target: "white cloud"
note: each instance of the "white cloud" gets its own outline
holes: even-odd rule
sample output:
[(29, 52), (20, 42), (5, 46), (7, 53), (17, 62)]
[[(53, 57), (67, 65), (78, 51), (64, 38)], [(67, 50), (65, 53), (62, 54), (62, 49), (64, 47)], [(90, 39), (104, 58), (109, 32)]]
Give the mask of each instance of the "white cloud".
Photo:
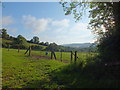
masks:
[(70, 29), (69, 31), (73, 34), (80, 34), (81, 32), (81, 36), (82, 35), (86, 34), (91, 32), (88, 31), (91, 31), (87, 29), (88, 24), (86, 23), (75, 23)]
[(23, 16), (23, 18), (24, 22), (23, 22), (25, 26), (31, 30), (32, 30), (33, 35), (34, 34), (38, 34), (42, 32), (49, 30), (48, 29), (52, 31), (53, 32), (60, 32), (64, 30), (69, 27), (69, 22), (71, 22), (67, 19), (57, 20), (53, 20), (49, 18), (37, 18), (33, 16), (29, 15), (27, 15)]
[(55, 31), (56, 32), (60, 32), (66, 30), (69, 26), (69, 24), (70, 20), (68, 19), (61, 19), (63, 20), (58, 20), (60, 21), (56, 20), (51, 22), (52, 26), (54, 26), (56, 28)]
[(50, 32), (49, 34), (51, 34), (51, 36), (44, 36), (44, 38), (40, 38), (44, 41), (48, 41), (47, 40), (51, 42), (53, 41), (57, 43), (58, 44), (63, 44), (76, 43), (80, 43), (93, 42), (93, 40), (95, 40), (93, 35), (89, 29), (87, 29), (88, 24), (87, 23), (83, 23), (79, 22), (80, 23), (74, 23), (68, 26), (70, 27), (67, 27), (67, 30), (65, 27), (63, 31), (55, 33)]
[(3, 16), (2, 19), (2, 24), (3, 26), (7, 26), (13, 24), (15, 22), (12, 16)]
[(25, 15), (27, 16), (23, 16), (24, 23), (26, 27), (34, 31), (32, 31), (33, 34), (37, 34), (44, 31), (48, 29), (48, 23), (50, 23), (51, 19), (47, 18), (48, 19), (41, 18), (43, 19), (37, 19), (36, 17), (29, 15)]
[(27, 16), (23, 16), (25, 26), (31, 30), (32, 30), (32, 34), (35, 34), (39, 36), (41, 41), (55, 42), (59, 44), (70, 43), (79, 43), (84, 42), (82, 43), (88, 42), (92, 42), (94, 38), (94, 37), (90, 30), (87, 29), (88, 23), (81, 23), (83, 22), (75, 23), (71, 23), (69, 19), (54, 20), (49, 18), (37, 18), (33, 16), (29, 15), (25, 15)]
[(64, 27), (65, 28), (69, 26), (69, 22), (71, 22), (67, 19), (64, 19), (59, 21), (55, 20), (57, 21), (52, 21), (52, 25), (55, 26), (60, 27)]
[(57, 36), (56, 37), (57, 40), (55, 41), (60, 44), (60, 43), (64, 44), (67, 43), (65, 44), (72, 43), (82, 43), (89, 42), (93, 42), (94, 38), (94, 36), (89, 29), (87, 29), (88, 24), (86, 23), (79, 22), (79, 23), (70, 24), (72, 25), (70, 26), (69, 27), (64, 34)]

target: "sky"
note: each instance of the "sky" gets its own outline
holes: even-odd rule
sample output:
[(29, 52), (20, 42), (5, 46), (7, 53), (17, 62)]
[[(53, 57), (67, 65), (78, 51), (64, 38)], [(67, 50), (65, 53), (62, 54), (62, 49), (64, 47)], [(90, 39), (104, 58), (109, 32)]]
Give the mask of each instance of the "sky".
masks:
[(40, 40), (40, 42), (50, 42), (50, 43), (54, 42), (58, 44), (59, 45), (63, 44), (78, 43), (85, 43), (92, 42), (95, 40), (95, 36), (91, 33), (91, 30), (87, 29), (87, 28), (89, 21), (88, 15), (89, 13), (87, 12), (83, 15), (82, 20), (78, 21), (80, 22), (75, 22), (75, 20), (73, 17), (73, 15), (65, 15), (62, 6), (57, 2), (5, 2), (3, 3), (2, 12), (2, 28), (6, 28), (9, 35), (16, 37), (19, 35), (21, 35), (23, 36), (28, 40), (32, 39), (34, 36), (38, 36)]

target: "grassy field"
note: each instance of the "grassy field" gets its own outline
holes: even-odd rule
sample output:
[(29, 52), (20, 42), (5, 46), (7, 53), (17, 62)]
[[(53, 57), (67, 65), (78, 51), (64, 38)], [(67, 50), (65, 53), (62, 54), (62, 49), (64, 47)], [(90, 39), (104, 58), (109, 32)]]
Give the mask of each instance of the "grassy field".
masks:
[[(90, 55), (87, 53), (78, 53), (79, 60), (78, 58), (77, 64), (72, 63), (71, 65), (70, 62), (70, 53), (64, 52), (63, 55), (63, 60), (69, 61), (67, 63), (63, 61), (62, 63), (60, 60), (43, 59), (42, 58), (38, 59), (30, 57), (29, 57), (26, 55), (24, 55), (25, 50), (21, 50), (19, 54), (17, 51), (17, 49), (10, 49), (10, 51), (9, 52), (6, 48), (2, 49), (2, 61), (3, 63), (2, 68), (3, 70), (2, 75), (3, 83), (2, 87), (5, 88), (87, 88), (98, 87), (96, 88), (103, 87), (107, 87), (105, 88), (114, 87), (120, 87), (119, 82), (120, 84), (120, 81), (115, 79), (109, 75), (105, 73), (105, 69), (101, 69), (98, 65), (91, 65), (93, 64), (87, 65), (91, 62), (92, 63), (94, 63), (91, 56), (89, 59), (87, 57)], [(46, 52), (42, 51), (32, 51), (32, 55), (45, 55)], [(60, 57), (60, 52), (56, 52), (57, 58), (59, 59)], [(82, 64), (78, 62), (83, 62)], [(50, 53), (47, 55), (50, 56)]]
[[(2, 56), (3, 64), (3, 87), (19, 88), (24, 87), (22, 88), (27, 87), (32, 87), (30, 88), (40, 87), (44, 87), (47, 83), (44, 82), (50, 82), (48, 77), (49, 77), (48, 73), (50, 73), (52, 71), (65, 65), (65, 64), (58, 61), (52, 60), (37, 59), (33, 59), (30, 57), (28, 57), (23, 54), (25, 51), (26, 50), (21, 50), (18, 54), (16, 49), (12, 49), (9, 51), (6, 50), (8, 49), (3, 49), (3, 58)], [(44, 85), (42, 85), (43, 83)], [(35, 53), (36, 55), (36, 52)]]

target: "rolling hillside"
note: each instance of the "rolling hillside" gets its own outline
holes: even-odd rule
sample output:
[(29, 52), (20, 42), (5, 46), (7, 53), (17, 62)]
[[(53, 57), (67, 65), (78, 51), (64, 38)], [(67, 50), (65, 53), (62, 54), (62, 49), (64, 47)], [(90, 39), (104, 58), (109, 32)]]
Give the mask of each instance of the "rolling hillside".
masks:
[[(76, 48), (86, 48), (91, 46), (95, 44), (94, 43), (74, 43), (72, 44), (65, 44), (61, 45), (64, 46)], [(97, 45), (95, 45), (95, 46), (96, 46)]]
[[(6, 44), (4, 43), (8, 44), (12, 44), (14, 42), (12, 40), (8, 40), (0, 38), (2, 40), (2, 44)], [(33, 46), (41, 46), (44, 50), (47, 46), (35, 44), (33, 43), (28, 43), (28, 45)]]

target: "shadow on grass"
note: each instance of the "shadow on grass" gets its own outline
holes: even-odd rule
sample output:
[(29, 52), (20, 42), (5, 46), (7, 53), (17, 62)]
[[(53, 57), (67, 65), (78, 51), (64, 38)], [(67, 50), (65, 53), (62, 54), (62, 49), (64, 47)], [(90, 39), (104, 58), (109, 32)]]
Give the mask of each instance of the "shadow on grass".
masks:
[(56, 71), (52, 73), (51, 72), (52, 79), (50, 80), (56, 81), (56, 82), (59, 86), (59, 87), (63, 88), (61, 87), (72, 88), (102, 88), (100, 87), (105, 88), (116, 88), (120, 87), (120, 80), (119, 75), (120, 77), (120, 70), (119, 72), (120, 67), (106, 67), (103, 65), (95, 63), (96, 64), (91, 64), (85, 67), (82, 67), (81, 64), (72, 64), (65, 67), (61, 70), (60, 71)]
[(51, 89), (56, 88), (56, 89), (71, 88), (120, 88), (120, 66), (112, 67), (107, 67), (100, 63), (90, 63), (85, 66), (81, 63), (73, 63), (71, 64), (70, 64), (61, 68), (56, 69), (52, 71), (45, 73), (45, 76), (42, 77), (42, 79), (37, 78), (25, 83), (26, 84), (21, 87), (24, 88), (40, 88), (42, 89), (47, 88)]
[(39, 80), (32, 81), (32, 83), (27, 86), (24, 87), (27, 88), (25, 87), (29, 88), (28, 87), (34, 88), (38, 87), (43, 88), (120, 88), (120, 81), (119, 74), (120, 76), (120, 71), (114, 71), (119, 69), (118, 68), (118, 67), (114, 69), (109, 67), (109, 68), (104, 66), (100, 64), (91, 64), (85, 67), (81, 67), (83, 66), (80, 64), (71, 64), (67, 66), (53, 71), (49, 73), (48, 74), (48, 78), (44, 79), (39, 81)]

